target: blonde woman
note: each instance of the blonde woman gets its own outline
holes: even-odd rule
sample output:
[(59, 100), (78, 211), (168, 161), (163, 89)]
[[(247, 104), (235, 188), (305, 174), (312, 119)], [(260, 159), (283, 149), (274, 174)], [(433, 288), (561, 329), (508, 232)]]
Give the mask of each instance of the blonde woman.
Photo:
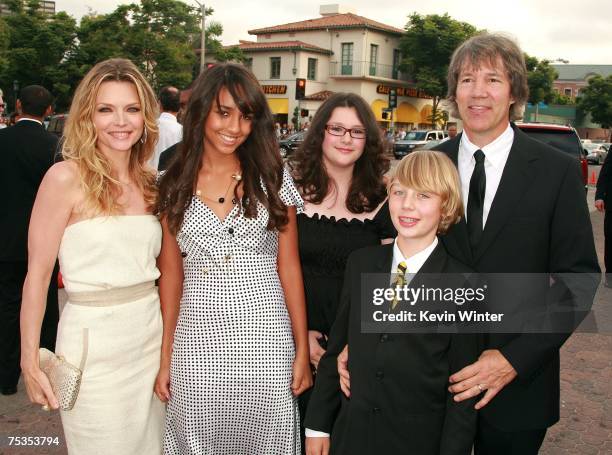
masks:
[(98, 63), (85, 77), (77, 88), (66, 126), (63, 153), (65, 161), (52, 166), (43, 180), (33, 209), (29, 233), (29, 268), (25, 283), (21, 316), (22, 348), (21, 365), (30, 401), (55, 410), (59, 404), (47, 378), (39, 367), (38, 343), (47, 287), (56, 256), (58, 255), (68, 299), (59, 323), (56, 353), (75, 366), (84, 361), (82, 383), (74, 408), (61, 414), (69, 454), (160, 454), (165, 406), (153, 395), (153, 386), (159, 365), (162, 325), (158, 294), (154, 284), (159, 275), (156, 263), (161, 241), (161, 228), (151, 209), (156, 196), (154, 172), (146, 167), (157, 138), (157, 106), (154, 94), (142, 75), (129, 60), (113, 59)]

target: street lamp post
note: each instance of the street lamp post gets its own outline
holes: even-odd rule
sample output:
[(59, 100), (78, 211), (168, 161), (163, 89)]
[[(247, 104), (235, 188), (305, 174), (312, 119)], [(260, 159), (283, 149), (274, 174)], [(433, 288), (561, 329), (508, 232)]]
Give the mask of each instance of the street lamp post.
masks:
[(200, 74), (204, 70), (205, 66), (205, 17), (206, 15), (205, 4), (201, 3), (197, 0), (193, 0), (200, 6), (201, 12), (201, 26), (202, 30), (201, 37), (201, 43)]

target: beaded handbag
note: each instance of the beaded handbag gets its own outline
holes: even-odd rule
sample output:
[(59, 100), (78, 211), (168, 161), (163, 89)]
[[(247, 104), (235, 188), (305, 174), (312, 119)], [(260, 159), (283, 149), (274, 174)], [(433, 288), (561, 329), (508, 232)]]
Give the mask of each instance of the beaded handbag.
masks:
[(39, 357), (40, 369), (45, 373), (48, 378), (54, 393), (58, 400), (60, 409), (64, 411), (69, 411), (74, 407), (80, 387), (83, 368), (87, 357), (88, 339), (88, 329), (83, 329), (83, 351), (79, 368), (66, 361), (63, 356), (59, 356), (52, 352), (44, 348), (39, 348)]

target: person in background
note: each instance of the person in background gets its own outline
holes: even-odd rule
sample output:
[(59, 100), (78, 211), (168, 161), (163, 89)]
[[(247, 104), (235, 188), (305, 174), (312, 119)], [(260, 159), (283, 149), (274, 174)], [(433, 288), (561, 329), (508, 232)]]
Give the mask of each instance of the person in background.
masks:
[(3, 92), (0, 88), (0, 129), (6, 128), (7, 126), (5, 122), (4, 121), (4, 114), (6, 107), (6, 105), (3, 99)]
[[(42, 125), (43, 118), (51, 112), (53, 100), (52, 95), (43, 86), (33, 85), (22, 88), (16, 105), (21, 112), (21, 118), (14, 127), (3, 129), (0, 133), (0, 155), (2, 162), (0, 169), (0, 190), (4, 196), (3, 201), (3, 208), (0, 212), (0, 234), (4, 245), (0, 250), (0, 393), (7, 396), (16, 393), (20, 372), (20, 342), (19, 319), (22, 303), (22, 291), (28, 268), (28, 248), (27, 239), (31, 213), (36, 195), (44, 175), (52, 165), (57, 143), (57, 137), (46, 131)], [(54, 269), (52, 278), (45, 288), (46, 309), (42, 318), (42, 328), (37, 339), (41, 346), (50, 350), (54, 350), (59, 314), (57, 288), (57, 268)]]
[(605, 276), (605, 286), (612, 289), (612, 157), (612, 150), (610, 150), (600, 170), (596, 188), (595, 201), (595, 206), (599, 212), (604, 213), (604, 254)]
[(177, 120), (177, 116), (180, 109), (180, 92), (176, 87), (166, 86), (161, 89), (159, 95), (159, 103), (161, 112), (158, 120), (159, 136), (158, 140), (155, 146), (154, 154), (149, 163), (153, 169), (158, 169), (158, 166), (161, 154), (170, 147), (178, 143), (182, 140), (182, 133), (183, 129), (181, 124)]
[[(298, 236), (307, 306), (310, 362), (315, 373), (326, 345), (337, 312), (347, 258), (352, 251), (370, 245), (379, 245), (382, 240), (394, 238), (395, 232), (388, 212), (384, 176), (389, 168), (389, 162), (384, 153), (382, 139), (373, 113), (367, 103), (358, 95), (346, 93), (336, 93), (324, 102), (315, 115), (301, 147), (290, 162), (297, 186), (305, 201), (305, 212), (298, 215)], [(305, 416), (310, 390), (300, 397), (300, 415)]]

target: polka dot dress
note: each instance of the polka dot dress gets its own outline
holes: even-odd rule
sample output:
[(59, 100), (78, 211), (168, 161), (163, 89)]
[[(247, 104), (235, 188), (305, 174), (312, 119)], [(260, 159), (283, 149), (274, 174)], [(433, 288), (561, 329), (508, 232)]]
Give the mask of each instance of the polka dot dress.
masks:
[[(194, 196), (177, 237), (184, 261), (184, 285), (171, 362), (171, 399), (168, 406), (164, 444), (164, 454), (249, 455), (300, 454), (298, 403), (290, 391), (294, 346), (290, 320), (277, 270), (278, 232), (266, 230), (268, 211), (259, 203), (257, 219), (248, 219), (235, 207), (223, 222), (204, 203)], [(280, 195), (285, 204), (302, 210), (303, 202), (285, 169)]]

